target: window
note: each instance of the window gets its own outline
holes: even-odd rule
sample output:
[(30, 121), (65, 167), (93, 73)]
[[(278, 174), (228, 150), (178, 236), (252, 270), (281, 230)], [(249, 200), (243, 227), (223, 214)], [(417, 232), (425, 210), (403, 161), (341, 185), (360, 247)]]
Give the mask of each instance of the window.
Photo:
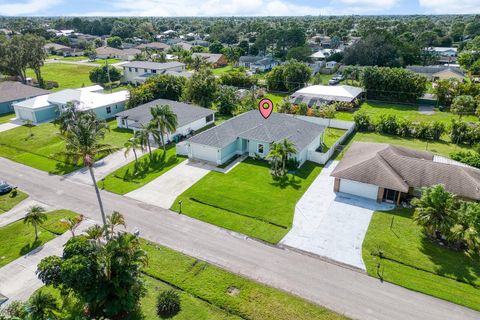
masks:
[(157, 72), (157, 70), (153, 69), (150, 71), (154, 74), (158, 73)]
[(138, 72), (138, 68), (135, 68), (135, 72)]
[(130, 66), (129, 68), (129, 72), (132, 72), (132, 68)]
[(207, 123), (213, 121), (213, 114), (210, 114), (212, 115), (208, 115), (206, 118), (206, 121)]
[(264, 145), (259, 143), (257, 146), (257, 153), (262, 154), (264, 153)]
[(107, 113), (111, 113), (111, 108), (109, 105), (107, 108), (106, 106), (106, 111)]
[(123, 127), (124, 126), (125, 126), (126, 123), (124, 118), (122, 118), (121, 122)]
[(144, 73), (148, 73), (148, 69), (144, 69)]

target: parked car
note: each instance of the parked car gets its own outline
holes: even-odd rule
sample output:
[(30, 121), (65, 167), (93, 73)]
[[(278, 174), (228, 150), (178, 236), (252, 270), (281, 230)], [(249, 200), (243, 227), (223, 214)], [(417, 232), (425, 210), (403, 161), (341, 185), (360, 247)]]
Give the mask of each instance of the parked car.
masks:
[(331, 85), (336, 85), (340, 83), (340, 80), (339, 80), (335, 78), (331, 78), (333, 79), (329, 80), (328, 84)]
[(0, 195), (9, 193), (11, 191), (15, 188), (14, 187), (6, 182), (7, 181), (0, 181)]

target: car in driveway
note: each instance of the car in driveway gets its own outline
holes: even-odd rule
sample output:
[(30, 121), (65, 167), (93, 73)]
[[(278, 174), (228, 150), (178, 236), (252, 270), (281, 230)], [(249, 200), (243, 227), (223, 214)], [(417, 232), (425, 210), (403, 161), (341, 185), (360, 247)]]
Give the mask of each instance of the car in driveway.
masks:
[(5, 181), (1, 181), (0, 179), (0, 195), (6, 194), (13, 190), (14, 188), (15, 187), (9, 184)]
[(340, 82), (344, 80), (344, 78), (341, 74), (337, 74), (333, 76), (332, 79), (330, 79), (328, 83), (330, 84), (328, 85), (336, 85), (340, 83)]

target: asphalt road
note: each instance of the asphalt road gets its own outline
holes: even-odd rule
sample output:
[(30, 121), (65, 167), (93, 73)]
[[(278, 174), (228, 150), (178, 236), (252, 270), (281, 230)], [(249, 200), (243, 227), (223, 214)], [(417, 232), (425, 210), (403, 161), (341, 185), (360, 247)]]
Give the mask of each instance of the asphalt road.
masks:
[[(352, 318), (369, 320), (374, 319), (403, 320), (410, 319), (435, 320), (444, 319), (453, 320), (480, 319), (480, 313), (448, 302), (402, 288), (388, 283), (383, 283), (362, 273), (295, 252), (278, 248), (164, 209), (141, 203), (135, 200), (106, 192), (101, 192), (107, 213), (115, 210), (123, 212), (130, 230), (138, 227), (142, 237), (203, 260), (268, 285), (290, 292)], [(4, 159), (0, 157), (0, 178), (15, 184), (35, 199), (56, 207), (60, 206), (81, 213), (94, 220), (101, 221), (93, 187), (56, 176)]]

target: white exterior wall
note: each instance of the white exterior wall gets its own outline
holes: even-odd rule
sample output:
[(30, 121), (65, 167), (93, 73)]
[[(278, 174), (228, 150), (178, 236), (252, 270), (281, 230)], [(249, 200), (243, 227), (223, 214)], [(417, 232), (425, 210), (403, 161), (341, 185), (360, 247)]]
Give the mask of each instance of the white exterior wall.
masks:
[(377, 196), (379, 187), (378, 186), (364, 183), (345, 179), (341, 179), (340, 184), (339, 191), (342, 192), (370, 199), (377, 200)]
[[(123, 81), (126, 82), (132, 83), (136, 83), (136, 82), (135, 78), (142, 75), (146, 73), (152, 73), (152, 69), (144, 68), (123, 67), (124, 73), (124, 77)], [(185, 71), (185, 67), (183, 66), (177, 66), (179, 67), (174, 67), (165, 69), (157, 70), (156, 69), (158, 75), (159, 74), (164, 70), (177, 71)]]
[(203, 145), (194, 143), (190, 143), (189, 152), (188, 154), (189, 158), (192, 158), (196, 160), (201, 160), (217, 164), (220, 164), (220, 150), (216, 148)]

